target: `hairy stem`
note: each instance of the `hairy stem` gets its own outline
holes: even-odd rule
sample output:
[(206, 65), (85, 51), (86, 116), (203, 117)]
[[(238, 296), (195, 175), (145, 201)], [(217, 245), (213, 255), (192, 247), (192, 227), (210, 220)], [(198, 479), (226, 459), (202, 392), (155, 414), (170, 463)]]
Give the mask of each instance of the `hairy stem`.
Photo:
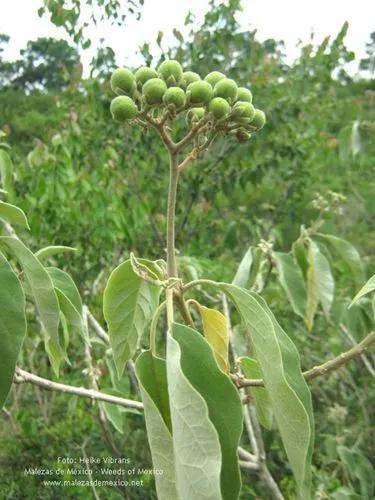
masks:
[(175, 214), (176, 202), (178, 179), (179, 175), (178, 170), (178, 161), (177, 154), (170, 151), (170, 168), (169, 187), (168, 196), (167, 219), (167, 265), (168, 277), (176, 277), (178, 276), (175, 252)]

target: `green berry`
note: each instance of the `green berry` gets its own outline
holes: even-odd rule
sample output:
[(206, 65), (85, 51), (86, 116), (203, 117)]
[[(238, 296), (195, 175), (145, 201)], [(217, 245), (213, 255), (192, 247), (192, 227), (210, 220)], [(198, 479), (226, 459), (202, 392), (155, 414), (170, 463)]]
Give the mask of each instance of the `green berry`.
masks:
[(190, 84), (187, 89), (187, 93), (191, 104), (208, 104), (212, 97), (212, 91), (213, 93), (212, 87), (208, 82), (204, 81), (197, 81)]
[(130, 70), (123, 68), (117, 68), (113, 73), (110, 81), (112, 90), (117, 94), (132, 94), (135, 89), (135, 78), (133, 74)]
[(212, 99), (209, 105), (209, 110), (217, 120), (225, 117), (226, 116), (227, 116), (230, 111), (230, 106), (226, 100), (222, 98), (218, 97), (214, 97), (216, 98)]
[(266, 117), (265, 113), (262, 110), (256, 109), (255, 110), (254, 116), (251, 122), (251, 126), (256, 127), (257, 130), (263, 128), (266, 122)]
[(139, 87), (140, 87), (141, 89), (145, 82), (153, 78), (157, 78), (158, 76), (157, 71), (149, 67), (140, 67), (135, 73), (135, 79)]
[(237, 140), (240, 144), (244, 144), (245, 143), (251, 138), (251, 134), (247, 132), (247, 131), (243, 129), (239, 129), (236, 133), (236, 136)]
[(175, 60), (165, 60), (158, 68), (158, 73), (161, 78), (170, 85), (174, 85), (180, 81), (182, 77), (183, 71), (181, 66), (179, 62)]
[(160, 104), (167, 89), (167, 86), (165, 82), (159, 78), (152, 78), (143, 85), (142, 92), (144, 96), (147, 103), (151, 105), (156, 104)]
[(182, 107), (184, 106), (186, 101), (186, 97), (185, 93), (181, 88), (177, 87), (171, 87), (169, 88), (168, 88), (163, 97), (163, 102), (167, 105), (172, 105), (176, 107), (177, 109)]
[(231, 103), (235, 101), (237, 97), (238, 88), (236, 82), (233, 80), (225, 78), (217, 82), (214, 88), (214, 96), (223, 98), (227, 100)]
[(126, 96), (118, 96), (112, 100), (110, 107), (111, 113), (115, 121), (120, 122), (124, 122), (128, 120), (132, 119), (136, 117), (138, 113), (138, 109), (134, 101), (130, 97)]
[(252, 94), (250, 90), (244, 87), (240, 87), (238, 88), (237, 99), (239, 101), (245, 101), (251, 103), (253, 98)]
[(185, 87), (186, 87), (191, 83), (196, 82), (194, 81), (199, 81), (201, 80), (200, 76), (196, 73), (191, 71), (187, 71), (183, 73), (182, 77), (182, 81)]
[(198, 108), (193, 108), (191, 109), (191, 113), (193, 117), (199, 120), (204, 117), (206, 110), (205, 112), (205, 108), (200, 107)]
[(226, 78), (225, 75), (218, 71), (213, 71), (206, 76), (204, 80), (208, 82), (213, 87), (215, 86), (217, 82), (221, 80)]
[(254, 106), (249, 102), (243, 101), (237, 101), (235, 105), (233, 107), (233, 114), (235, 117), (246, 118), (251, 120), (254, 118), (255, 110)]
[(190, 125), (197, 122), (204, 117), (206, 112), (205, 108), (201, 107), (196, 107), (198, 108), (191, 108), (187, 114), (186, 119), (188, 124)]

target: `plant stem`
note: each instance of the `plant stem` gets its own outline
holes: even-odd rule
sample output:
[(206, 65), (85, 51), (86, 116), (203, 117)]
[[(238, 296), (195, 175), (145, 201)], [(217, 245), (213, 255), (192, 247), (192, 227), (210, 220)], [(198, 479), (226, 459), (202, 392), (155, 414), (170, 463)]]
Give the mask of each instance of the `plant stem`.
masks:
[(176, 200), (178, 180), (179, 175), (178, 168), (178, 158), (176, 153), (169, 151), (170, 159), (170, 167), (169, 186), (168, 197), (167, 220), (167, 265), (168, 277), (176, 277), (178, 276), (175, 252), (175, 216)]
[(66, 393), (95, 400), (115, 404), (127, 408), (137, 409), (141, 411), (144, 405), (140, 402), (106, 394), (95, 390), (72, 386), (51, 381), (17, 368), (15, 375), (14, 382), (19, 384), (24, 383), (30, 383), (47, 390)]

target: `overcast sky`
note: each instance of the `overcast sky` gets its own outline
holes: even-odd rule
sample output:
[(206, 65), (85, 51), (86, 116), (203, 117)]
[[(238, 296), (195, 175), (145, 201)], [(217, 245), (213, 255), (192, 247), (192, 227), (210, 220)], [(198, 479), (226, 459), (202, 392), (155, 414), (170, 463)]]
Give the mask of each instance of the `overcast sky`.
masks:
[[(285, 40), (289, 60), (293, 59), (298, 53), (296, 46), (299, 40), (307, 41), (312, 30), (315, 34), (315, 39), (318, 44), (327, 35), (335, 35), (346, 20), (350, 23), (347, 41), (349, 48), (355, 52), (358, 58), (364, 55), (365, 44), (369, 39), (370, 32), (375, 30), (375, 0), (243, 0), (243, 12), (240, 16), (241, 25), (245, 28), (257, 29), (260, 40), (273, 38)], [(137, 64), (137, 48), (145, 41), (152, 43), (155, 39), (159, 30), (164, 32), (164, 44), (174, 43), (173, 27), (185, 32), (183, 23), (189, 9), (195, 14), (197, 21), (201, 20), (209, 5), (209, 0), (145, 0), (141, 21), (129, 18), (126, 28), (111, 28), (107, 25), (100, 25), (96, 28), (91, 28), (90, 37), (93, 42), (93, 48), (83, 54), (83, 61), (86, 69), (100, 38), (104, 38), (104, 44), (112, 47), (116, 52), (118, 64)], [(24, 47), (27, 41), (42, 36), (49, 36), (68, 39), (63, 29), (53, 26), (46, 17), (40, 19), (37, 14), (37, 9), (42, 5), (42, 0), (0, 0), (1, 11), (0, 24), (0, 32), (10, 35), (11, 39), (6, 55), (10, 60), (18, 57), (20, 49)]]

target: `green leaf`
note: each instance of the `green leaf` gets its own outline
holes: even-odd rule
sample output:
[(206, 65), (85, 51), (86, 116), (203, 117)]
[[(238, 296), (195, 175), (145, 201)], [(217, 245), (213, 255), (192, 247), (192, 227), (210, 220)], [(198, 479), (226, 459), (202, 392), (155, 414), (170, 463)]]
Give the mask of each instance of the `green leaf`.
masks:
[(312, 330), (314, 318), (319, 303), (321, 304), (326, 317), (328, 317), (334, 296), (334, 282), (329, 263), (325, 256), (321, 253), (317, 244), (311, 240), (309, 240), (308, 250), (307, 259), (308, 257), (307, 282), (307, 302), (305, 318), (306, 325), (310, 331)]
[[(126, 408), (112, 403), (102, 402), (98, 404), (100, 405), (109, 421), (113, 426), (119, 433), (124, 434), (126, 426), (127, 420), (127, 416), (130, 414), (134, 414), (141, 415), (140, 411), (136, 409)], [(101, 388), (100, 392), (106, 394), (118, 397), (124, 397), (123, 393), (113, 388)]]
[(249, 280), (252, 263), (253, 262), (252, 247), (250, 246), (241, 261), (239, 265), (236, 273), (234, 278), (232, 282), (234, 285), (246, 288), (248, 284)]
[(60, 310), (64, 316), (66, 323), (66, 328), (71, 336), (80, 336), (85, 340), (87, 340), (87, 334), (83, 320), (82, 313), (82, 301), (78, 290), (72, 278), (65, 272), (55, 267), (48, 267), (46, 268), (51, 278), (58, 298)]
[(251, 334), (251, 338), (262, 373), (266, 389), (269, 395), (275, 417), (289, 461), (296, 479), (301, 498), (306, 499), (310, 498), (311, 472), (311, 460), (313, 437), (313, 421), (310, 391), (302, 374), (298, 352), (293, 343), (277, 322), (273, 314), (269, 309), (265, 301), (258, 295), (228, 284), (220, 283), (220, 287), (233, 301), (241, 316), (243, 322)]
[(332, 249), (345, 263), (352, 275), (357, 284), (364, 282), (364, 271), (361, 258), (359, 253), (355, 247), (351, 243), (346, 240), (339, 238), (335, 236), (321, 233), (318, 233), (316, 236), (325, 241)]
[(10, 265), (0, 252), (0, 350), (1, 354), (0, 361), (0, 408), (2, 408), (6, 400), (13, 380), (16, 364), (22, 345), (26, 333), (25, 298), (23, 290), (17, 276)]
[(80, 315), (82, 315), (82, 300), (76, 285), (70, 275), (64, 271), (58, 268), (54, 267), (45, 267), (52, 280), (54, 287), (60, 290), (69, 300), (75, 308)]
[(292, 255), (275, 251), (272, 255), (273, 255), (279, 280), (292, 306), (294, 312), (304, 319), (305, 314), (306, 302), (307, 299), (305, 286), (301, 269), (296, 263)]
[(159, 500), (179, 499), (176, 488), (176, 483), (171, 423), (167, 385), (166, 365), (164, 360), (158, 357), (154, 357), (150, 351), (146, 351), (137, 358), (135, 365), (136, 374), (138, 379), (143, 403), (147, 430), (147, 436), (149, 441), (154, 469), (163, 470), (163, 474), (155, 476), (157, 495)]
[(361, 493), (361, 499), (366, 500), (370, 500), (374, 498), (375, 488), (375, 480), (374, 469), (370, 461), (357, 449), (350, 449), (344, 446), (338, 446), (337, 451), (351, 478), (359, 480)]
[(293, 255), (301, 270), (304, 278), (306, 279), (308, 266), (307, 251), (303, 241), (300, 238), (293, 243), (292, 247), (292, 251)]
[(226, 317), (219, 311), (208, 308), (199, 304), (199, 309), (202, 319), (203, 329), (205, 337), (213, 350), (218, 364), (223, 371), (227, 373), (229, 372), (228, 350), (229, 348), (229, 327)]
[(13, 225), (16, 225), (24, 229), (30, 229), (25, 213), (17, 206), (0, 201), (0, 217), (8, 222)]
[[(173, 445), (178, 496), (182, 500), (202, 499), (206, 498), (212, 500), (221, 499), (220, 476), (222, 462), (221, 449), (218, 434), (215, 427), (209, 417), (209, 412), (207, 404), (204, 398), (192, 385), (182, 369), (182, 354), (179, 342), (170, 335), (167, 335), (167, 369), (168, 387), (173, 435)], [(204, 379), (209, 380), (206, 373)]]
[(85, 340), (87, 340), (87, 336), (85, 328), (82, 317), (72, 303), (68, 297), (59, 289), (55, 287), (55, 291), (58, 298), (60, 310), (64, 316), (66, 323), (66, 327), (70, 335), (75, 337), (75, 336), (79, 335)]
[[(103, 305), (104, 317), (108, 325), (108, 331), (116, 365), (119, 375), (123, 373), (125, 364), (134, 354), (142, 334), (147, 324), (151, 319), (158, 305), (161, 289), (156, 286), (145, 281), (135, 274), (129, 259), (115, 269), (110, 276), (104, 292)], [(139, 259), (139, 262), (154, 270), (153, 263), (144, 259)]]
[(67, 252), (76, 252), (76, 249), (71, 247), (65, 246), (49, 246), (44, 248), (43, 248), (36, 252), (35, 255), (38, 259), (42, 262), (55, 255), (56, 255)]
[(18, 238), (12, 237), (1, 237), (0, 242), (4, 243), (13, 253), (19, 262), (23, 270), (39, 315), (45, 337), (45, 347), (54, 371), (58, 375), (60, 364), (65, 355), (60, 345), (58, 331), (60, 310), (58, 301), (51, 278), (46, 270), (34, 255)]
[(13, 192), (13, 178), (12, 180), (13, 167), (11, 159), (8, 153), (0, 148), (0, 174), (2, 185), (5, 191), (11, 196)]
[[(259, 421), (262, 426), (270, 430), (272, 427), (273, 414), (271, 401), (268, 393), (266, 389), (262, 387), (251, 387), (250, 392), (253, 397), (254, 397), (256, 410)], [(243, 357), (238, 360), (241, 366), (243, 372), (246, 378), (264, 378), (261, 369), (257, 360), (247, 357)]]
[(349, 308), (357, 302), (361, 298), (367, 294), (370, 293), (375, 290), (375, 275), (373, 276), (372, 276), (360, 290), (355, 296), (349, 306)]
[[(181, 489), (186, 494), (180, 498), (221, 498), (225, 500), (234, 500), (238, 498), (241, 487), (241, 481), (237, 453), (237, 449), (242, 432), (243, 419), (242, 406), (238, 391), (228, 376), (219, 369), (212, 350), (204, 337), (194, 330), (179, 324), (173, 324), (172, 329), (173, 339), (169, 334), (167, 344), (167, 365), (177, 477), (178, 490), (180, 493), (181, 477), (184, 482), (189, 478), (190, 485), (185, 484)], [(217, 461), (221, 462), (220, 486), (221, 494), (217, 495)], [(201, 472), (207, 476), (198, 488), (200, 481), (196, 471), (201, 467)], [(212, 460), (215, 467), (208, 466), (203, 459)], [(213, 424), (216, 435), (210, 430), (209, 423)], [(209, 489), (202, 491), (202, 487), (212, 483)], [(220, 448), (217, 451), (216, 440), (218, 436)], [(203, 430), (207, 426), (207, 433)]]

